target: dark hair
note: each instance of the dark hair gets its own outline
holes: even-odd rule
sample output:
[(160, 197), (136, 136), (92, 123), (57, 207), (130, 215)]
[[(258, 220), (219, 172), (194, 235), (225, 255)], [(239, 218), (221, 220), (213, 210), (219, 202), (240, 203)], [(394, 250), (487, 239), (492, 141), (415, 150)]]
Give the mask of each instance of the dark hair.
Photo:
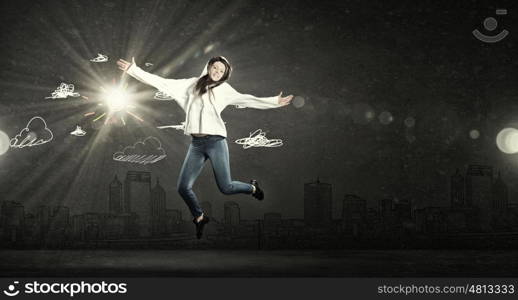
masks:
[[(207, 74), (199, 78), (195, 86), (195, 90), (200, 96), (206, 93), (210, 89), (214, 88), (218, 86), (227, 80), (230, 76), (232, 69), (229, 62), (225, 58), (221, 56), (216, 56), (218, 57), (213, 57), (208, 61), (207, 66)], [(213, 81), (210, 77), (208, 73), (211, 67), (215, 62), (222, 62), (225, 66), (225, 72), (219, 81)]]

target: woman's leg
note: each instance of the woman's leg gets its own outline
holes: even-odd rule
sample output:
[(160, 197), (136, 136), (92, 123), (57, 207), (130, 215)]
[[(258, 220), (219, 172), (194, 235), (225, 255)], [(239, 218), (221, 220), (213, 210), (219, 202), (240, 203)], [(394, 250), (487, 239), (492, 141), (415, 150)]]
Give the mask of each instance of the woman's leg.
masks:
[(204, 152), (202, 146), (191, 143), (186, 156), (181, 170), (179, 176), (177, 187), (179, 193), (189, 208), (194, 218), (200, 217), (203, 213), (196, 196), (192, 189), (194, 182), (201, 172), (207, 157)]
[(218, 137), (207, 146), (207, 154), (211, 162), (218, 187), (222, 193), (227, 194), (246, 193), (251, 195), (253, 188), (251, 184), (238, 181), (232, 181), (230, 172), (229, 157), (228, 146), (225, 138)]

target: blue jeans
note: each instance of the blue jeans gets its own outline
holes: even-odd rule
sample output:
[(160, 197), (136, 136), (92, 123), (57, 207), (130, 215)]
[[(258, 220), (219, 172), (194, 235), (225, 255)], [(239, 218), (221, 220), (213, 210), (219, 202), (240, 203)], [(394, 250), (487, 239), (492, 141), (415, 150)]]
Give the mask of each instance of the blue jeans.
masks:
[(193, 136), (178, 179), (177, 190), (186, 203), (195, 218), (203, 214), (197, 198), (192, 189), (193, 185), (203, 168), (205, 162), (208, 158), (211, 162), (218, 187), (221, 192), (225, 194), (233, 194), (242, 193), (251, 194), (253, 190), (252, 185), (238, 181), (232, 181), (230, 171), (228, 146), (225, 138), (218, 135), (206, 135), (208, 136), (198, 137)]

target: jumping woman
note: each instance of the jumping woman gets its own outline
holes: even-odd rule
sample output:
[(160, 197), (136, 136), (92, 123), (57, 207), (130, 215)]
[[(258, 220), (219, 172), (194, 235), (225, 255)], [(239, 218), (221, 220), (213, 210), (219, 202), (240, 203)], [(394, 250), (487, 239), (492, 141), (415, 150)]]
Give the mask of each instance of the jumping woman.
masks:
[(241, 193), (250, 194), (258, 200), (264, 199), (264, 193), (259, 187), (257, 180), (251, 180), (250, 184), (232, 180), (230, 171), (228, 146), (226, 140), (227, 133), (225, 125), (221, 117), (221, 112), (229, 105), (261, 109), (265, 109), (281, 107), (289, 104), (293, 97), (292, 95), (282, 97), (282, 91), (278, 96), (268, 97), (256, 97), (252, 95), (239, 93), (226, 82), (230, 77), (232, 69), (229, 61), (220, 55), (209, 60), (200, 77), (196, 77), (185, 79), (167, 79), (144, 71), (136, 65), (133, 57), (131, 63), (122, 59), (117, 62), (119, 68), (136, 79), (146, 84), (150, 85), (172, 97), (184, 111), (186, 115), (184, 126), (184, 134), (193, 136), (178, 178), (177, 189), (179, 193), (184, 200), (194, 218), (193, 222), (196, 227), (196, 233), (198, 240), (202, 236), (204, 225), (209, 222), (209, 217), (204, 215), (197, 198), (192, 188), (195, 181), (201, 172), (206, 160), (210, 159), (219, 190), (225, 194), (234, 194)]

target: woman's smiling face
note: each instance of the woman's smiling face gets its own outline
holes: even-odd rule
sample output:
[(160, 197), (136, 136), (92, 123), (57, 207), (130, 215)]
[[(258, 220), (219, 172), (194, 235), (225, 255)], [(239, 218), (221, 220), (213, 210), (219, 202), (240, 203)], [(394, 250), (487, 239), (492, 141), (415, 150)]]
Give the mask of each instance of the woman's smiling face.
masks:
[(209, 75), (212, 81), (216, 82), (220, 80), (223, 76), (225, 73), (226, 68), (224, 64), (221, 62), (219, 61), (215, 61), (209, 69)]

